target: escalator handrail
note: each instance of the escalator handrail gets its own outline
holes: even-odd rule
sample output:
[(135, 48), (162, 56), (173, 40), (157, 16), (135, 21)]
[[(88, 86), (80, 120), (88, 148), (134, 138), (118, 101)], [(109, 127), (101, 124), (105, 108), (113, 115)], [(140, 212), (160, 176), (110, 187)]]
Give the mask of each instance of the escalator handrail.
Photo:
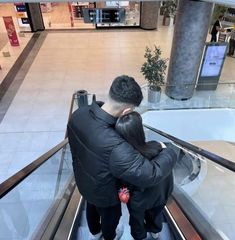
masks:
[(143, 124), (145, 128), (146, 128), (166, 138), (171, 140), (175, 143), (181, 146), (186, 149), (198, 154), (212, 161), (221, 166), (234, 172), (235, 172), (235, 162), (233, 162), (229, 160), (215, 154), (204, 149), (198, 147), (190, 143), (177, 138), (169, 134), (157, 129), (145, 124)]
[[(69, 113), (68, 117), (68, 121), (66, 122), (69, 122), (70, 118), (72, 115), (73, 110), (74, 106), (75, 94), (76, 96), (75, 92), (72, 96), (72, 100), (71, 101)], [(65, 140), (68, 136), (68, 132), (66, 127), (65, 138)]]
[(0, 185), (0, 199), (3, 197), (10, 191), (14, 188), (28, 176), (37, 169), (51, 157), (60, 150), (68, 143), (68, 139), (66, 137), (66, 139), (44, 154), (28, 165), (6, 180), (2, 183)]

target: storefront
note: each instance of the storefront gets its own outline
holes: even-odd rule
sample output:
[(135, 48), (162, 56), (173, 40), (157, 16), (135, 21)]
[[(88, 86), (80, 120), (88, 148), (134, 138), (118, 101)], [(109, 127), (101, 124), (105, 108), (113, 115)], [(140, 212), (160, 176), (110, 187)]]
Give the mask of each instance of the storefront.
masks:
[[(25, 31), (26, 32), (31, 32), (27, 11), (25, 5), (26, 4), (20, 3), (0, 3), (0, 50), (2, 50), (10, 40), (12, 46), (16, 46), (20, 45), (19, 42), (19, 37), (24, 36)], [(11, 31), (12, 35), (12, 38), (8, 36)]]
[(92, 24), (85, 24), (83, 20), (83, 8), (94, 8), (94, 4), (93, 3), (85, 2), (70, 2), (64, 3), (58, 2), (56, 3), (40, 3), (45, 29), (94, 29), (96, 25)]
[[(41, 31), (45, 29), (49, 30), (60, 29), (93, 29), (105, 27), (107, 28), (112, 27), (141, 27), (145, 29), (146, 28), (142, 26), (143, 14), (143, 10), (147, 4), (146, 3), (131, 1), (107, 1), (105, 2), (52, 2), (30, 3), (25, 3), (9, 4), (5, 3), (1, 4), (3, 9), (2, 13), (5, 15), (13, 16), (20, 32), (29, 31)], [(150, 7), (145, 8), (149, 12), (144, 14), (144, 19), (149, 18), (148, 22), (154, 22), (152, 27), (147, 29), (156, 29), (157, 15), (159, 8), (158, 3), (149, 3)], [(84, 14), (88, 11), (93, 11), (94, 17), (89, 19), (92, 21), (85, 21)], [(110, 16), (114, 13), (118, 15), (120, 11), (122, 14), (122, 18), (116, 17), (114, 22)], [(11, 13), (6, 13), (6, 9), (10, 9)], [(152, 11), (152, 4), (156, 5)]]
[(18, 32), (24, 32), (31, 31), (27, 12), (26, 7), (24, 3), (0, 3), (0, 24), (1, 32), (4, 32), (4, 28), (5, 29), (3, 17), (12, 17), (15, 27), (16, 28)]
[[(94, 29), (97, 27), (125, 27), (140, 26), (140, 2), (118, 1), (108, 1), (104, 2), (80, 2), (58, 3), (40, 3), (44, 24), (46, 29)], [(125, 17), (124, 21), (116, 23), (85, 23), (83, 13), (85, 9), (94, 9), (92, 8), (107, 9), (117, 9), (121, 8), (125, 10)]]
[(32, 36), (27, 10), (25, 4), (21, 3), (0, 3), (0, 85), (4, 79), (17, 59), (20, 55), (30, 40)]

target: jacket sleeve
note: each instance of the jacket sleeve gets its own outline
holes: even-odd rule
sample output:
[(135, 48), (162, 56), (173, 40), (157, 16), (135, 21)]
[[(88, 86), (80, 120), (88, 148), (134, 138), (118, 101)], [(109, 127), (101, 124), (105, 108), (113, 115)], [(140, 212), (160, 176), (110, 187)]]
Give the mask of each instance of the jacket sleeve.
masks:
[(115, 147), (111, 153), (109, 161), (110, 169), (111, 173), (117, 178), (139, 187), (149, 187), (153, 186), (157, 184), (171, 173), (177, 159), (177, 151), (176, 147), (172, 146), (162, 150), (157, 156), (150, 161), (146, 158), (145, 158), (137, 151), (130, 145), (126, 142), (122, 142), (121, 144)]

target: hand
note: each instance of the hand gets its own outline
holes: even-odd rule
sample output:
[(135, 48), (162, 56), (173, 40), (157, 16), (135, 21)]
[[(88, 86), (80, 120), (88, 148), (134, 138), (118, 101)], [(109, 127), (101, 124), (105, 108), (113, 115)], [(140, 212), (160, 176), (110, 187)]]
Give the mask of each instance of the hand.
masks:
[(129, 190), (126, 188), (121, 188), (118, 193), (119, 196), (119, 200), (124, 203), (128, 203), (130, 197)]

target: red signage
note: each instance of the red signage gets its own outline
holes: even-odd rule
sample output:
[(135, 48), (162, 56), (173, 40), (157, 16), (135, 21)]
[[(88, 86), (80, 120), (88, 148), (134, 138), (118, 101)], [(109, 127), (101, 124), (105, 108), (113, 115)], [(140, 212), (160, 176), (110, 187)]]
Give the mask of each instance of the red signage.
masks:
[(13, 46), (19, 46), (19, 43), (16, 31), (13, 20), (11, 16), (6, 16), (8, 17), (3, 17), (4, 23), (7, 31), (8, 37), (10, 41), (10, 44)]

